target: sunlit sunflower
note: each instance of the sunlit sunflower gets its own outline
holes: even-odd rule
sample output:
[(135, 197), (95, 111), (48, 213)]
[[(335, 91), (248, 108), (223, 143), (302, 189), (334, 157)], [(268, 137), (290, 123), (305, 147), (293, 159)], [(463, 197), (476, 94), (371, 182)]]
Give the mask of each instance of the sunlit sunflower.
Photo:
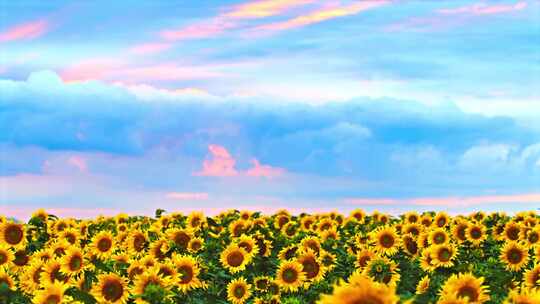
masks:
[(45, 285), (44, 289), (37, 291), (33, 299), (32, 303), (37, 304), (57, 304), (66, 303), (66, 300), (64, 296), (65, 291), (70, 287), (60, 282), (55, 282), (50, 284)]
[(459, 243), (464, 243), (467, 239), (467, 232), (468, 226), (469, 226), (467, 222), (463, 220), (457, 220), (452, 227), (452, 236), (455, 238), (453, 239)]
[(18, 224), (11, 222), (0, 223), (0, 245), (3, 245), (14, 248), (19, 249), (24, 247), (26, 243), (26, 235), (24, 227), (22, 224)]
[(529, 230), (522, 230), (521, 239), (525, 240), (525, 241), (529, 247), (537, 246), (540, 242), (540, 225), (536, 227)]
[(0, 268), (0, 287), (2, 284), (6, 284), (7, 288), (13, 290), (15, 289), (15, 284), (14, 279), (3, 269), (5, 268)]
[(298, 225), (297, 223), (293, 221), (289, 221), (288, 223), (284, 225), (281, 229), (281, 233), (287, 237), (290, 238), (295, 237), (298, 231)]
[(390, 286), (396, 287), (400, 277), (396, 263), (389, 259), (385, 257), (375, 257), (369, 261), (367, 265), (362, 272), (365, 275), (369, 277), (376, 282), (383, 283)]
[(370, 260), (374, 258), (376, 256), (376, 252), (370, 247), (361, 247), (356, 254), (355, 263), (356, 267), (360, 269), (364, 269), (368, 264)]
[(405, 252), (410, 255), (414, 257), (418, 256), (419, 254), (419, 249), (418, 242), (417, 238), (411, 235), (406, 235), (402, 236), (402, 246)]
[(290, 221), (290, 216), (287, 211), (287, 213), (284, 212), (280, 214), (277, 214), (274, 220), (274, 227), (277, 229), (281, 229), (286, 223)]
[(14, 260), (14, 256), (12, 251), (5, 245), (0, 245), (0, 267), (8, 265)]
[(469, 225), (467, 229), (467, 238), (474, 246), (478, 246), (485, 240), (487, 236), (486, 233), (486, 229), (484, 225), (483, 224), (475, 223), (469, 223)]
[(315, 221), (315, 217), (311, 216), (304, 216), (300, 221), (300, 228), (301, 230), (306, 232), (311, 231), (313, 227), (316, 220)]
[(391, 256), (398, 252), (400, 245), (400, 240), (394, 227), (388, 226), (384, 226), (377, 229), (370, 234), (370, 238), (375, 247), (376, 252), (386, 255)]
[(444, 267), (446, 268), (451, 267), (455, 264), (453, 261), (457, 254), (457, 250), (455, 246), (451, 244), (448, 243), (444, 244), (431, 246), (429, 250), (431, 257), (431, 263), (436, 267)]
[(426, 275), (419, 281), (416, 287), (416, 294), (422, 294), (426, 293), (429, 288), (430, 284), (430, 277), (427, 275)]
[(199, 237), (193, 237), (188, 244), (188, 252), (194, 254), (204, 249), (204, 242), (203, 238)]
[(434, 218), (433, 220), (433, 224), (435, 227), (442, 228), (446, 226), (449, 222), (449, 218), (450, 219), (447, 213), (445, 212), (438, 212)]
[(366, 214), (364, 210), (360, 209), (354, 209), (350, 214), (350, 218), (353, 218), (358, 224), (362, 224), (365, 222)]
[(528, 252), (527, 248), (517, 242), (510, 241), (505, 243), (501, 250), (500, 259), (502, 261), (506, 264), (506, 269), (513, 271), (520, 271), (527, 263), (529, 259)]
[(77, 245), (77, 244), (79, 240), (79, 232), (77, 229), (73, 228), (70, 228), (66, 229), (59, 234), (59, 238), (61, 239), (65, 239), (69, 244), (73, 245)]
[(332, 271), (336, 264), (336, 255), (329, 252), (325, 250), (322, 250), (319, 255), (322, 264), (325, 268), (327, 272)]
[(302, 270), (305, 274), (306, 280), (312, 282), (316, 282), (320, 281), (323, 277), (325, 273), (325, 269), (322, 264), (320, 260), (317, 256), (313, 251), (308, 249), (301, 254), (296, 260), (302, 265)]
[(231, 281), (227, 286), (227, 298), (231, 303), (236, 304), (244, 304), (251, 295), (251, 290), (250, 292), (251, 285), (246, 283), (248, 282), (242, 277), (240, 277)]
[(319, 238), (313, 236), (309, 236), (309, 237), (304, 238), (300, 243), (301, 248), (306, 249), (310, 249), (318, 255), (320, 253), (321, 249), (321, 244)]
[(524, 278), (524, 285), (529, 288), (539, 288), (540, 286), (540, 264), (535, 264), (535, 265), (532, 269), (526, 270), (523, 276)]
[(165, 239), (160, 239), (150, 244), (149, 252), (152, 257), (156, 260), (159, 261), (163, 261), (167, 256), (167, 254), (170, 248), (169, 247), (169, 242)]
[(428, 213), (426, 213), (422, 215), (420, 219), (420, 223), (425, 227), (430, 227), (433, 221), (433, 220), (432, 216)]
[(450, 238), (449, 237), (445, 230), (441, 228), (434, 228), (429, 232), (428, 236), (428, 240), (429, 244), (439, 245), (448, 242)]
[(147, 240), (146, 234), (138, 230), (134, 230), (136, 231), (131, 232), (128, 237), (126, 241), (127, 243), (128, 251), (131, 255), (138, 256), (139, 256), (145, 253), (146, 248)]
[(418, 236), (422, 231), (423, 230), (423, 226), (415, 222), (416, 223), (410, 223), (403, 225), (401, 230), (402, 234), (407, 235), (405, 234), (410, 234), (414, 236)]
[(259, 249), (256, 241), (253, 237), (245, 235), (243, 235), (236, 239), (236, 241), (237, 245), (245, 250), (248, 255), (253, 256), (258, 253)]
[(247, 232), (249, 230), (250, 222), (242, 219), (239, 219), (229, 224), (228, 228), (230, 233), (233, 237), (238, 237), (243, 234)]
[(31, 218), (36, 218), (43, 222), (47, 222), (48, 218), (48, 213), (42, 208), (39, 209), (32, 213)]
[(334, 228), (335, 224), (333, 220), (329, 218), (324, 218), (318, 222), (317, 225), (319, 233), (321, 233), (324, 231), (330, 230), (330, 229)]
[(319, 233), (320, 236), (323, 241), (324, 242), (330, 239), (338, 241), (340, 236), (338, 229), (337, 231), (337, 227), (332, 227), (331, 229), (325, 230)]
[(169, 278), (159, 275), (158, 270), (155, 266), (151, 268), (147, 269), (141, 274), (136, 277), (134, 284), (131, 288), (131, 294), (136, 295), (143, 295), (150, 286), (158, 287), (164, 290), (169, 290), (172, 284)]
[(189, 229), (172, 228), (167, 231), (167, 235), (169, 239), (173, 242), (174, 242), (175, 246), (181, 250), (186, 250), (188, 247), (190, 241), (194, 236), (193, 230)]
[(72, 246), (67, 251), (65, 255), (60, 259), (61, 269), (62, 273), (66, 274), (70, 276), (77, 275), (83, 271), (85, 267), (85, 259), (83, 251), (80, 248)]
[(503, 234), (505, 240), (515, 241), (519, 240), (520, 236), (521, 227), (519, 223), (513, 221), (509, 221), (511, 222), (506, 223)]
[(130, 265), (127, 270), (127, 275), (129, 279), (129, 280), (134, 281), (138, 275), (142, 274), (144, 272), (145, 268), (145, 267), (140, 261), (136, 260), (132, 260), (130, 263)]
[(485, 213), (481, 211), (477, 211), (477, 212), (472, 213), (469, 217), (473, 219), (473, 220), (477, 222), (481, 222), (485, 219), (486, 215)]
[(437, 268), (434, 263), (433, 259), (432, 259), (430, 250), (423, 250), (420, 257), (420, 266), (422, 269), (423, 270), (427, 272), (431, 272), (435, 270)]
[(513, 290), (509, 292), (508, 296), (504, 302), (504, 304), (539, 304), (540, 302), (540, 289), (522, 289), (521, 291)]
[(200, 270), (197, 262), (194, 257), (182, 255), (178, 255), (173, 257), (174, 268), (175, 267), (178, 274), (177, 286), (184, 293), (189, 291), (189, 290), (201, 287), (201, 282), (198, 277)]
[(304, 284), (305, 280), (305, 275), (302, 271), (302, 264), (296, 261), (282, 261), (277, 271), (275, 281), (280, 287), (282, 289), (286, 291), (296, 291)]
[(398, 304), (399, 298), (396, 294), (394, 288), (373, 281), (368, 277), (358, 274), (353, 274), (350, 279), (351, 283), (347, 284), (341, 284), (335, 287), (332, 295), (322, 295), (317, 304), (372, 304)]
[(220, 260), (222, 265), (232, 273), (236, 273), (240, 271), (244, 270), (249, 261), (249, 256), (245, 250), (241, 247), (234, 243), (231, 243), (221, 254)]
[(259, 256), (266, 257), (270, 256), (273, 247), (271, 241), (266, 239), (263, 235), (257, 235), (257, 233), (254, 237), (256, 241), (257, 245), (259, 249), (258, 254)]
[(29, 294), (33, 293), (40, 288), (41, 278), (40, 276), (43, 271), (43, 262), (40, 260), (36, 260), (26, 267), (21, 277), (20, 282), (20, 286), (22, 290)]
[(281, 249), (278, 254), (278, 258), (281, 260), (291, 260), (295, 258), (297, 254), (299, 247), (296, 245), (291, 245)]
[(241, 218), (245, 220), (249, 220), (253, 214), (253, 212), (248, 210), (242, 210), (239, 215), (240, 217)]
[(406, 223), (417, 223), (420, 221), (420, 217), (418, 213), (413, 211), (414, 212), (409, 212), (405, 213), (404, 218), (404, 219)]
[(103, 259), (109, 257), (112, 253), (114, 249), (114, 239), (111, 233), (107, 231), (102, 231), (92, 238), (92, 253), (96, 255), (99, 258)]
[(202, 212), (197, 212), (195, 211), (190, 213), (190, 214), (187, 218), (187, 226), (192, 229), (197, 230), (203, 227), (206, 222), (206, 218)]
[(61, 282), (67, 284), (70, 280), (70, 276), (62, 272), (62, 266), (60, 262), (56, 260), (50, 260), (43, 265), (43, 270), (40, 275), (41, 284), (51, 284), (55, 282)]
[(458, 274), (454, 274), (448, 279), (446, 281), (442, 287), (441, 292), (441, 298), (448, 296), (454, 296), (458, 298), (463, 298), (467, 299), (470, 303), (484, 303), (490, 299), (489, 292), (487, 286), (483, 286), (484, 278), (482, 277), (478, 278), (470, 273), (462, 273)]
[(125, 304), (129, 297), (129, 291), (127, 287), (127, 283), (124, 278), (121, 277), (116, 274), (111, 273), (109, 274), (103, 274), (98, 276), (98, 281), (96, 285), (92, 288), (91, 293), (94, 298), (100, 303), (109, 304)]
[(270, 277), (266, 276), (258, 276), (253, 279), (255, 289), (259, 291), (265, 291), (267, 290), (271, 280)]

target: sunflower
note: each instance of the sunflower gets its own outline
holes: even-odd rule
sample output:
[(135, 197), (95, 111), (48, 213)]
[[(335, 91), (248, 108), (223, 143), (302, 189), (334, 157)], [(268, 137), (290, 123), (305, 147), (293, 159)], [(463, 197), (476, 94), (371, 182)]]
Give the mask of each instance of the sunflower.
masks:
[(152, 243), (150, 246), (149, 252), (151, 257), (158, 261), (162, 261), (167, 257), (167, 253), (169, 250), (169, 244), (167, 240), (165, 239), (159, 239)]
[(327, 251), (323, 250), (320, 254), (320, 257), (322, 265), (324, 266), (327, 272), (332, 270), (335, 266), (336, 262), (336, 256), (333, 254)]
[(28, 294), (32, 294), (33, 293), (40, 288), (41, 278), (41, 274), (43, 271), (43, 262), (39, 260), (35, 260), (37, 261), (33, 262), (28, 266), (26, 268), (22, 275), (20, 280), (21, 288), (24, 291)]
[(476, 223), (470, 223), (467, 229), (467, 238), (474, 246), (478, 246), (485, 240), (487, 236), (486, 233), (486, 229), (484, 225)]
[(128, 280), (134, 281), (136, 277), (144, 272), (145, 267), (141, 262), (137, 260), (134, 260), (130, 262), (130, 265), (127, 270), (127, 277), (130, 279)]
[(67, 284), (70, 279), (69, 275), (65, 274), (61, 271), (62, 265), (59, 261), (55, 260), (50, 260), (44, 264), (43, 270), (40, 274), (41, 284), (51, 284), (55, 282), (61, 282)]
[(2, 286), (2, 284), (6, 284), (7, 288), (10, 289), (14, 289), (15, 285), (13, 278), (3, 269), (5, 268), (0, 268), (0, 286)]
[(245, 250), (248, 255), (253, 256), (259, 251), (256, 240), (253, 237), (245, 235), (240, 236), (236, 241), (237, 245)]
[(317, 282), (321, 280), (324, 276), (325, 270), (320, 261), (320, 260), (312, 250), (307, 250), (299, 256), (297, 260), (302, 266), (302, 270), (305, 274), (306, 280), (313, 282)]
[(454, 238), (458, 243), (462, 243), (466, 241), (467, 239), (467, 233), (468, 225), (467, 221), (459, 220), (453, 225), (452, 230), (452, 235)]
[(362, 209), (354, 209), (350, 214), (350, 218), (353, 218), (358, 224), (362, 224), (365, 222), (366, 214)]
[(48, 213), (42, 208), (39, 209), (32, 213), (31, 218), (36, 218), (43, 222), (47, 222), (48, 218)]
[[(51, 244), (48, 246), (55, 257), (60, 258), (65, 255), (65, 254), (69, 247), (71, 247), (71, 244), (65, 240), (61, 239), (63, 240), (56, 240)], [(62, 231), (65, 232), (65, 231), (66, 230)]]
[(420, 220), (420, 216), (415, 212), (407, 212), (406, 214), (405, 212), (404, 219), (406, 223), (408, 223), (412, 224), (413, 223), (418, 223)]
[(540, 227), (535, 227), (535, 228), (528, 230), (523, 230), (522, 236), (521, 238), (526, 241), (527, 245), (530, 247), (537, 246), (540, 242)]
[(454, 297), (467, 299), (470, 303), (484, 303), (490, 299), (489, 293), (487, 287), (483, 285), (484, 279), (483, 277), (477, 278), (470, 273), (461, 273), (459, 274), (454, 274), (448, 279), (446, 281), (442, 287), (441, 292), (441, 298), (450, 297), (454, 296)]
[(506, 264), (506, 269), (513, 271), (519, 271), (527, 264), (529, 257), (527, 248), (516, 242), (510, 241), (505, 243), (505, 244), (501, 250), (500, 259), (502, 261)]
[(110, 273), (108, 274), (103, 274), (98, 276), (98, 281), (96, 285), (92, 288), (91, 293), (94, 298), (100, 303), (109, 304), (125, 304), (129, 297), (129, 291), (125, 279), (116, 274)]
[(66, 303), (66, 300), (64, 296), (65, 291), (70, 287), (60, 282), (55, 282), (50, 284), (45, 285), (45, 288), (37, 291), (33, 299), (32, 303), (37, 304), (55, 304)]
[(197, 288), (202, 286), (201, 282), (198, 277), (200, 270), (197, 262), (194, 258), (190, 256), (182, 255), (176, 256), (176, 254), (173, 258), (173, 262), (179, 277), (177, 283), (177, 285), (181, 291), (185, 293), (192, 289)]
[(521, 227), (519, 223), (513, 221), (509, 221), (511, 222), (506, 223), (503, 234), (504, 239), (506, 240), (515, 241), (519, 240), (520, 236)]
[(333, 220), (329, 218), (325, 218), (320, 221), (319, 221), (317, 225), (318, 229), (318, 232), (321, 233), (324, 231), (332, 229), (335, 225)]
[(536, 264), (533, 268), (526, 271), (525, 272), (523, 278), (524, 276), (524, 283), (525, 287), (530, 288), (536, 288), (540, 287), (540, 264)]
[(428, 243), (438, 245), (443, 244), (449, 241), (449, 237), (445, 230), (441, 228), (435, 228), (430, 231), (428, 235)]
[(540, 303), (540, 290), (538, 289), (522, 289), (521, 292), (516, 291), (518, 290), (513, 290), (509, 293), (507, 298), (504, 302), (504, 304), (536, 304)]
[(112, 253), (114, 249), (114, 239), (111, 233), (107, 231), (102, 231), (92, 238), (92, 253), (96, 255), (98, 258), (103, 259), (109, 257)]
[(339, 240), (339, 232), (337, 229), (337, 227), (332, 227), (331, 229), (325, 230), (321, 232), (320, 233), (321, 239), (324, 241), (326, 241), (330, 239), (335, 240)]
[(430, 227), (433, 221), (433, 220), (432, 216), (428, 213), (426, 213), (421, 216), (420, 223), (425, 227)]
[(61, 258), (60, 262), (61, 266), (61, 271), (65, 274), (70, 275), (77, 275), (83, 271), (85, 267), (85, 260), (84, 255), (81, 249), (77, 247), (71, 246), (67, 251), (65, 255)]
[(375, 251), (373, 250), (369, 247), (362, 247), (357, 253), (356, 255), (355, 264), (357, 268), (362, 269), (368, 265), (369, 261), (375, 257), (376, 255)]
[(410, 234), (414, 236), (418, 236), (422, 231), (423, 230), (423, 226), (415, 222), (416, 223), (409, 223), (404, 225), (401, 230), (402, 232), (402, 234)]
[(235, 273), (244, 270), (249, 261), (249, 257), (250, 257), (244, 249), (236, 244), (232, 243), (221, 253), (221, 258), (220, 258), (222, 265), (232, 273)]
[(416, 287), (416, 294), (422, 294), (426, 293), (429, 288), (430, 282), (430, 277), (427, 275), (426, 275), (419, 281)]
[(246, 283), (248, 282), (242, 277), (240, 277), (231, 281), (227, 286), (227, 299), (234, 304), (244, 304), (251, 295), (251, 290), (250, 292), (251, 285)]
[(144, 294), (150, 286), (154, 286), (163, 290), (168, 290), (171, 285), (171, 281), (169, 278), (159, 275), (159, 268), (153, 267), (146, 270), (146, 271), (136, 277), (134, 284), (131, 288), (131, 294), (139, 296)]
[(423, 250), (421, 255), (420, 258), (420, 266), (422, 269), (423, 270), (427, 272), (431, 272), (435, 270), (437, 268), (436, 267), (432, 258), (430, 250)]
[(204, 240), (200, 237), (193, 237), (188, 244), (188, 252), (194, 254), (204, 249)]
[(404, 235), (402, 238), (402, 247), (404, 248), (405, 252), (412, 256), (417, 256), (419, 252), (419, 249), (417, 239), (411, 235)]
[(266, 257), (270, 256), (273, 247), (271, 241), (266, 239), (263, 235), (255, 235), (254, 237), (257, 243), (257, 245), (259, 249), (258, 255), (261, 256)]
[(353, 274), (350, 279), (351, 283), (347, 284), (341, 284), (335, 287), (332, 295), (322, 295), (317, 304), (347, 304), (366, 303), (389, 304), (397, 304), (400, 298), (395, 294), (395, 289), (380, 283), (375, 282), (368, 277), (358, 274)]
[(187, 218), (187, 222), (188, 228), (190, 228), (196, 230), (200, 229), (205, 224), (206, 220), (205, 215), (201, 212), (197, 212), (193, 211)]
[(284, 225), (281, 229), (281, 233), (289, 238), (290, 238), (294, 237), (297, 233), (298, 229), (298, 227), (297, 223), (293, 221), (289, 221), (288, 223)]
[(445, 212), (438, 212), (434, 218), (433, 223), (436, 227), (441, 228), (445, 227), (449, 222), (449, 217), (447, 213)]
[(443, 244), (439, 245), (431, 246), (430, 250), (431, 258), (432, 258), (431, 263), (436, 267), (446, 267), (444, 268), (452, 267), (454, 264), (453, 260), (457, 254), (457, 250), (455, 246), (450, 244)]
[(265, 291), (267, 290), (271, 280), (268, 276), (258, 276), (253, 279), (255, 289), (259, 291)]
[(306, 231), (304, 232), (311, 231), (312, 228), (314, 223), (315, 223), (315, 218), (312, 216), (304, 216), (300, 221), (300, 226), (301, 230)]
[(17, 249), (24, 248), (26, 240), (26, 235), (24, 227), (22, 224), (18, 224), (11, 222), (7, 222), (0, 224), (0, 245), (5, 245)]
[(131, 232), (128, 237), (126, 241), (127, 242), (128, 252), (132, 255), (139, 256), (145, 253), (147, 240), (146, 234), (138, 230), (134, 230), (136, 231)]
[(280, 265), (277, 271), (276, 276), (276, 282), (280, 287), (282, 289), (286, 291), (297, 291), (304, 283), (306, 278), (304, 272), (302, 271), (303, 265), (296, 261), (283, 261)]
[(238, 237), (248, 231), (250, 223), (248, 221), (241, 219), (236, 220), (231, 223), (230, 223), (228, 228), (230, 233), (233, 237)]
[(168, 238), (173, 242), (174, 242), (175, 246), (181, 250), (186, 250), (188, 247), (190, 240), (194, 237), (193, 230), (189, 229), (185, 229), (173, 228), (167, 231)]
[(309, 249), (316, 253), (318, 255), (321, 250), (321, 244), (319, 238), (311, 236), (303, 239), (300, 244), (301, 248), (305, 249)]
[(279, 259), (282, 260), (291, 260), (295, 258), (297, 254), (298, 249), (299, 249), (297, 245), (292, 245), (285, 247), (279, 251), (278, 256)]
[(290, 215), (287, 213), (283, 214), (279, 214), (275, 217), (274, 222), (274, 227), (277, 229), (281, 229), (290, 219)]
[(391, 256), (398, 252), (400, 244), (400, 240), (394, 227), (388, 226), (379, 227), (379, 228), (371, 233), (370, 238), (374, 244), (376, 252), (386, 255)]
[(244, 211), (241, 211), (239, 216), (241, 216), (239, 217), (245, 220), (249, 220), (253, 214), (253, 212), (248, 210), (243, 210)]
[(59, 236), (60, 239), (65, 239), (68, 243), (72, 245), (76, 245), (76, 244), (79, 239), (79, 231), (74, 228), (68, 228), (60, 233)]
[(7, 265), (9, 265), (10, 262), (14, 260), (14, 256), (12, 252), (4, 245), (0, 245), (0, 267)]
[(400, 277), (396, 263), (389, 259), (385, 257), (377, 257), (370, 260), (367, 265), (364, 269), (362, 273), (370, 278), (376, 282), (382, 283), (391, 286), (396, 287)]

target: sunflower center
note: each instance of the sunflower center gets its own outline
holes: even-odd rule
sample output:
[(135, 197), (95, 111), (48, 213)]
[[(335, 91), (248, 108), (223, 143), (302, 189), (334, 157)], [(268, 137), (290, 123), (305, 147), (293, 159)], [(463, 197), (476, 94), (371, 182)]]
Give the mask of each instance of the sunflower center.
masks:
[(246, 252), (250, 253), (251, 252), (253, 248), (252, 247), (249, 243), (245, 242), (241, 242), (237, 245), (240, 247), (244, 248), (246, 251)]
[(394, 244), (394, 239), (392, 235), (387, 234), (383, 234), (380, 238), (380, 242), (383, 247), (388, 248), (392, 247)]
[(477, 289), (471, 286), (466, 285), (466, 286), (461, 287), (458, 291), (458, 297), (462, 297), (470, 299), (468, 300), (470, 301), (475, 301), (478, 299), (479, 295)]
[(446, 248), (443, 248), (439, 253), (439, 260), (443, 262), (446, 262), (450, 260), (451, 256), (452, 255), (450, 250)]
[(8, 258), (6, 253), (4, 252), (0, 252), (0, 265), (2, 265), (6, 263)]
[(360, 266), (361, 267), (365, 267), (370, 260), (371, 260), (371, 256), (367, 255), (364, 255), (359, 258), (358, 262)]
[(81, 256), (77, 255), (76, 255), (72, 257), (70, 261), (70, 269), (74, 271), (78, 270), (81, 268), (82, 264), (82, 260)]
[(40, 282), (40, 276), (43, 271), (41, 266), (40, 268), (36, 269), (33, 274), (32, 278), (34, 282), (35, 283), (39, 284)]
[(507, 235), (510, 240), (517, 240), (519, 237), (519, 228), (510, 227), (512, 228), (508, 229)]
[(122, 285), (119, 281), (115, 280), (108, 280), (104, 285), (103, 284), (102, 293), (105, 299), (112, 302), (116, 301), (121, 298), (124, 292), (124, 289)]
[(530, 233), (529, 236), (528, 240), (530, 243), (534, 243), (538, 242), (539, 238), (539, 237), (538, 233), (534, 232)]
[(434, 238), (434, 243), (439, 244), (443, 244), (446, 239), (445, 235), (442, 233), (437, 233)]
[(481, 236), (482, 235), (480, 229), (479, 229), (475, 227), (474, 226), (471, 230), (471, 234), (472, 238), (477, 239), (479, 239)]
[(377, 296), (375, 295), (368, 294), (368, 295), (361, 296), (361, 298), (355, 299), (349, 303), (353, 304), (384, 304), (384, 301)]
[(523, 257), (523, 256), (522, 252), (518, 249), (514, 249), (516, 248), (509, 250), (508, 254), (507, 252), (508, 261), (513, 264), (517, 264), (521, 262)]
[(181, 277), (181, 284), (186, 284), (192, 281), (193, 277), (193, 270), (191, 267), (187, 266), (181, 266), (178, 271)]
[(412, 254), (416, 254), (418, 251), (418, 247), (415, 241), (411, 239), (407, 239), (407, 241), (405, 243), (407, 250)]
[(11, 225), (6, 228), (5, 233), (5, 239), (7, 243), (11, 245), (15, 245), (21, 242), (23, 238), (23, 230), (17, 225)]
[(234, 267), (238, 267), (239, 266), (243, 263), (244, 259), (244, 255), (240, 252), (236, 251), (231, 253), (227, 256), (227, 262), (230, 266)]
[(236, 285), (234, 289), (234, 296), (237, 298), (242, 298), (245, 294), (246, 292), (244, 287), (240, 285)]
[(19, 266), (23, 266), (27, 264), (29, 260), (28, 256), (27, 256), (25, 251), (21, 250), (19, 250), (14, 254), (15, 258), (13, 262), (15, 265)]
[(134, 236), (133, 242), (133, 246), (135, 250), (135, 251), (139, 252), (143, 250), (144, 246), (145, 240), (144, 236), (138, 234)]
[(61, 303), (61, 297), (59, 295), (53, 294), (55, 295), (50, 295), (45, 299), (44, 303), (47, 304), (56, 304)]
[(192, 250), (197, 251), (201, 249), (201, 247), (202, 247), (200, 242), (198, 241), (194, 241), (196, 242), (192, 242), (191, 247)]
[(103, 238), (98, 241), (97, 246), (98, 250), (102, 252), (106, 252), (110, 250), (112, 246), (112, 242), (110, 239), (106, 238)]
[(283, 280), (287, 283), (293, 283), (297, 280), (298, 276), (298, 274), (296, 270), (291, 268), (288, 268), (283, 271)]
[(187, 246), (190, 240), (190, 236), (186, 233), (184, 232), (180, 232), (175, 235), (174, 241), (177, 246), (183, 249), (187, 248)]
[(303, 261), (303, 270), (306, 274), (308, 279), (311, 279), (317, 276), (320, 270), (319, 264), (314, 260), (314, 259), (310, 258)]
[(265, 279), (259, 279), (256, 283), (257, 288), (260, 289), (266, 289), (268, 284), (267, 280)]
[(446, 224), (446, 220), (443, 218), (437, 220), (437, 225), (438, 227), (442, 227)]
[(463, 225), (461, 226), (459, 226), (457, 230), (457, 235), (460, 240), (465, 240), (466, 238), (466, 229), (467, 227)]

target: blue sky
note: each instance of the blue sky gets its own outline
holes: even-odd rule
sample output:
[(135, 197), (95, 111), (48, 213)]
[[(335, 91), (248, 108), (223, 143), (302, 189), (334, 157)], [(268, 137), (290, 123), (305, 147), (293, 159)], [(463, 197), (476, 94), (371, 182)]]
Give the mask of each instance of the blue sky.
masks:
[(455, 213), (476, 210), (526, 210), (540, 208), (540, 4), (536, 1), (382, 1), (248, 0), (244, 1), (194, 1), (110, 2), (26, 1), (0, 4), (0, 213), (23, 217), (40, 206), (64, 216), (89, 216), (122, 212), (151, 214), (156, 208), (189, 212), (198, 208), (213, 214), (225, 208), (261, 210), (267, 212), (286, 207), (294, 212), (338, 210), (345, 212), (359, 208), (397, 213), (409, 210), (445, 210)]

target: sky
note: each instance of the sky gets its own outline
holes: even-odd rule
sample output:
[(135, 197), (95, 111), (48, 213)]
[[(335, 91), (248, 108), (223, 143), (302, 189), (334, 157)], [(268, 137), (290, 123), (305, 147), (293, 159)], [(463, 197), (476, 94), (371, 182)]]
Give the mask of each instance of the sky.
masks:
[(0, 1), (0, 214), (24, 218), (41, 206), (60, 216), (89, 217), (122, 213), (151, 215), (156, 208), (187, 213), (199, 209), (211, 215), (230, 208), (270, 213), (286, 207), (293, 213), (337, 211), (346, 213), (357, 208), (396, 214), (408, 211), (442, 210), (455, 214), (480, 210), (513, 212), (540, 208), (540, 2), (531, 0), (511, 1), (426, 1), (251, 0), (237, 1), (22, 1)]

